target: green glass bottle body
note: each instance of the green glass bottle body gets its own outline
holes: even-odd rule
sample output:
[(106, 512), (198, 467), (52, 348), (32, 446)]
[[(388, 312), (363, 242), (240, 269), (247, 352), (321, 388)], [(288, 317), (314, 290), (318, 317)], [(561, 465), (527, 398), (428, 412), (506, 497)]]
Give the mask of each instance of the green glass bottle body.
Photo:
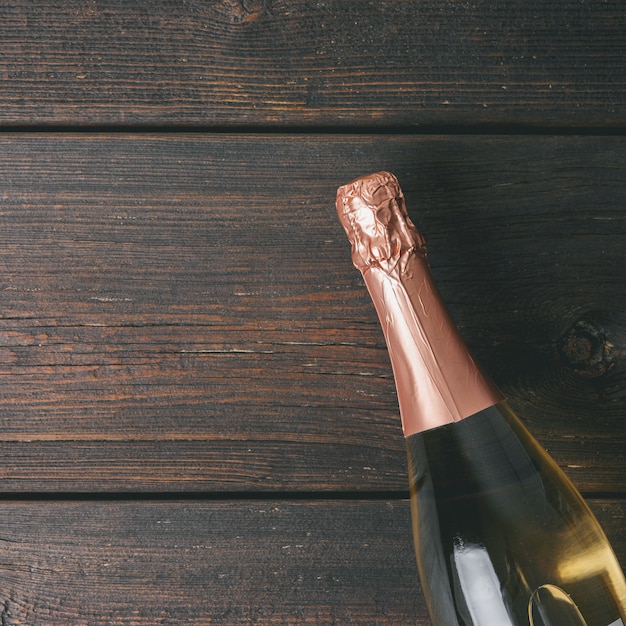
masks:
[(421, 580), (433, 621), (438, 626), (621, 626), (626, 615), (626, 587), (620, 566), (601, 527), (574, 486), (506, 404), (502, 401), (458, 422), (410, 435), (406, 439), (408, 457), (414, 540)]
[(408, 216), (398, 181), (390, 173), (382, 172), (358, 179), (338, 190), (337, 211), (350, 240), (354, 265), (361, 271), (379, 317), (392, 364), (407, 447), (415, 550), (424, 594), (435, 626), (626, 626), (626, 582), (620, 566), (603, 531), (575, 487), (509, 408), (501, 393), (476, 364), (440, 299), (427, 263), (424, 241)]

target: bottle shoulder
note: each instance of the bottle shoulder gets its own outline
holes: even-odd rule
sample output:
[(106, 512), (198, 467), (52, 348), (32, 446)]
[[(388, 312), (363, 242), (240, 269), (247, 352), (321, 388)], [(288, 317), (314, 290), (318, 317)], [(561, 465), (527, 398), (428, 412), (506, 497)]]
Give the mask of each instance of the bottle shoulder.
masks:
[(412, 435), (406, 438), (411, 483), (415, 485), (427, 477), (439, 491), (461, 498), (480, 493), (516, 492), (515, 498), (523, 498), (526, 503), (538, 497), (543, 501), (552, 492), (558, 491), (561, 498), (564, 493), (575, 502), (582, 502), (582, 498), (566, 476), (528, 430), (506, 402), (502, 401), (457, 422)]

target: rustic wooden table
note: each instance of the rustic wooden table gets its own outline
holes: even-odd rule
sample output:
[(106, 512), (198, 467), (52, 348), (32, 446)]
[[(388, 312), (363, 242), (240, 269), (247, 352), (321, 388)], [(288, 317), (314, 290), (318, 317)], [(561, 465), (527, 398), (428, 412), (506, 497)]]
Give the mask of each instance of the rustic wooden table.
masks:
[(186, 0), (11, 0), (0, 5), (0, 541), (0, 621), (3, 625), (430, 624), (417, 575), (411, 536), (404, 447), (390, 367), (379, 324), (334, 212), (335, 188), (361, 174), (386, 168), (399, 176), (414, 220), (428, 238), (433, 272), (455, 319), (472, 348), (529, 426), (581, 490), (607, 531), (623, 566), (626, 562), (625, 512), (626, 308), (626, 13), (620, 0), (370, 1)]

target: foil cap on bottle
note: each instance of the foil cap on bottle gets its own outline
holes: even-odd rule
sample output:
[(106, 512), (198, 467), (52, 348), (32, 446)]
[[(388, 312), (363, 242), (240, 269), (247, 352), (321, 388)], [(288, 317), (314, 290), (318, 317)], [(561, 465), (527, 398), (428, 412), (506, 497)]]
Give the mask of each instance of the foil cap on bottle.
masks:
[(378, 172), (355, 180), (339, 188), (336, 203), (338, 215), (352, 245), (352, 258), (355, 266), (361, 271), (379, 317), (393, 368), (405, 436), (461, 420), (502, 400), (502, 395), (488, 378), (482, 373), (470, 354), (457, 328), (447, 312), (435, 286), (426, 258), (425, 241), (408, 216), (403, 194), (395, 176), (387, 172)]
[(364, 271), (372, 265), (388, 271), (392, 270), (405, 253), (412, 251), (426, 255), (425, 241), (409, 218), (401, 189), (397, 178), (389, 172), (378, 172), (357, 179), (339, 188), (337, 195), (337, 213), (352, 246), (352, 260), (357, 269)]

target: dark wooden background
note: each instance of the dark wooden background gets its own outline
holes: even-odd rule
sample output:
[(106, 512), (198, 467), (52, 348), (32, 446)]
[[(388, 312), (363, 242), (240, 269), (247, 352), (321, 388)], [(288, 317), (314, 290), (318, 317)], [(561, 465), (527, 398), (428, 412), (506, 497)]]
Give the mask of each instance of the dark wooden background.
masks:
[(626, 263), (626, 13), (620, 0), (365, 1), (181, 0), (9, 0), (0, 6), (0, 617), (2, 625), (429, 624), (413, 556), (404, 450), (391, 371), (378, 321), (334, 213), (335, 188), (356, 176), (385, 168), (399, 176), (414, 220), (428, 238), (433, 273), (467, 341), (525, 421), (586, 497), (625, 565)]

